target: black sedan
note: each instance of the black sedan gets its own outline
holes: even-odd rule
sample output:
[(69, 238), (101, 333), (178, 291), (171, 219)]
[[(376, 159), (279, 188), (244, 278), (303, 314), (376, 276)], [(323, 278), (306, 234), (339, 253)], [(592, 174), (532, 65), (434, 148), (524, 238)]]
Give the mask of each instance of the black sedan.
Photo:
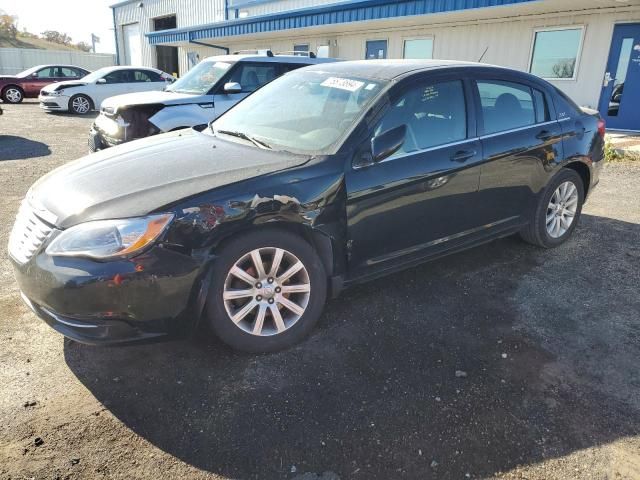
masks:
[(327, 299), (345, 287), (513, 233), (545, 249), (564, 243), (575, 230), (585, 198), (597, 183), (603, 159), (604, 124), (596, 112), (581, 109), (552, 85), (530, 74), (477, 64), (439, 61), (365, 61), (318, 65), (291, 72), (254, 93), (202, 131), (184, 130), (136, 141), (92, 155), (51, 172), (33, 185), (22, 205), (10, 238), (9, 250), (23, 297), (30, 307), (52, 327), (74, 340), (89, 343), (117, 343), (191, 331), (205, 321), (228, 345), (248, 351), (272, 351), (293, 345), (311, 331)]

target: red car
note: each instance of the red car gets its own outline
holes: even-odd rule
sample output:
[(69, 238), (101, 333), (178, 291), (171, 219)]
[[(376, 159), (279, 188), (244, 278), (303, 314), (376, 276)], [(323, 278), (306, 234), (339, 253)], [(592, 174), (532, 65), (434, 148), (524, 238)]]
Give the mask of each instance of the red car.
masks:
[(16, 75), (4, 75), (0, 76), (0, 96), (5, 103), (20, 103), (25, 98), (36, 98), (43, 87), (55, 82), (67, 80), (78, 80), (91, 72), (83, 68), (70, 65), (40, 65), (26, 70)]

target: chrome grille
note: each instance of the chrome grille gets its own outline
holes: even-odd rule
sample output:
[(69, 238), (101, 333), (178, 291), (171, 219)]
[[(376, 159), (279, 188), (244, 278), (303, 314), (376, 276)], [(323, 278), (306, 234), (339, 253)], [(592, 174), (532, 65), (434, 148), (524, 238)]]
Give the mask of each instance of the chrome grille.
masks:
[(10, 237), (8, 248), (10, 254), (18, 263), (25, 263), (31, 259), (41, 246), (44, 241), (52, 231), (52, 227), (39, 218), (25, 199), (20, 206)]

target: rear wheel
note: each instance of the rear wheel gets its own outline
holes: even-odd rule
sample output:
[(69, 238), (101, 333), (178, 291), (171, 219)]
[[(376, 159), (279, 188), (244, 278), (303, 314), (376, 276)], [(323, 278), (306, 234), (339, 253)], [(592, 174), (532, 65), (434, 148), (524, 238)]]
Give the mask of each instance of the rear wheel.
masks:
[(265, 230), (250, 233), (234, 240), (222, 248), (213, 268), (212, 284), (207, 300), (207, 316), (214, 331), (226, 343), (237, 349), (253, 352), (268, 352), (280, 350), (294, 345), (307, 335), (316, 323), (323, 309), (326, 298), (327, 279), (322, 262), (309, 243), (296, 235), (276, 230)]
[(525, 241), (544, 248), (551, 248), (562, 244), (570, 237), (577, 225), (581, 212), (584, 199), (584, 187), (582, 179), (578, 173), (570, 169), (562, 169), (549, 183), (546, 188), (540, 196), (538, 203), (529, 224), (520, 234)]
[(5, 102), (15, 104), (22, 102), (24, 98), (24, 93), (20, 87), (15, 86), (11, 85), (2, 90), (2, 98)]
[(93, 104), (91, 100), (88, 96), (82, 94), (78, 94), (70, 98), (69, 103), (69, 110), (77, 114), (83, 115), (89, 113), (93, 108)]

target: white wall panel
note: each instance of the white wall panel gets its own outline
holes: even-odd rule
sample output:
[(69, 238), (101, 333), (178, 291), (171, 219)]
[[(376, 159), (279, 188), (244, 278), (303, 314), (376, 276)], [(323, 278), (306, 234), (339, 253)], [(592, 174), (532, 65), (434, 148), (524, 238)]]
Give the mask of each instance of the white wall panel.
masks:
[(66, 51), (57, 51), (37, 49), (0, 48), (0, 74), (15, 74), (37, 65), (46, 64), (66, 64), (78, 66), (92, 71), (103, 67), (115, 65), (115, 56), (111, 54), (100, 54)]

